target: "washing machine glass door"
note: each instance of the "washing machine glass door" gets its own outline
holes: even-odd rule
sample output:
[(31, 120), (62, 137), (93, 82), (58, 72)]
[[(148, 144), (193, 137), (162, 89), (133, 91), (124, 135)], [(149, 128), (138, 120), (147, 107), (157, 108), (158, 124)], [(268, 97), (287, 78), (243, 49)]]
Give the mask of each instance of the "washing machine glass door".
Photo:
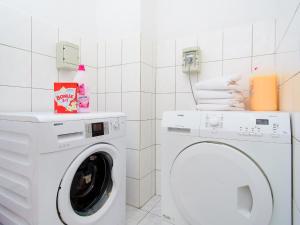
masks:
[(93, 224), (102, 217), (111, 204), (118, 190), (118, 182), (119, 178), (117, 177), (120, 172), (114, 164), (118, 165), (119, 158), (117, 149), (111, 145), (105, 144), (98, 144), (84, 150), (72, 163), (69, 167), (64, 176), (59, 187), (57, 200), (58, 206), (58, 212), (62, 221), (67, 224), (77, 225), (82, 224)]
[(239, 150), (233, 147), (220, 143), (214, 143), (205, 142), (198, 143), (187, 148), (180, 153), (174, 162), (170, 174), (170, 183), (173, 197), (179, 212), (186, 222), (191, 225), (268, 225), (272, 216), (273, 203), (272, 192), (268, 181), (263, 172), (255, 162)]

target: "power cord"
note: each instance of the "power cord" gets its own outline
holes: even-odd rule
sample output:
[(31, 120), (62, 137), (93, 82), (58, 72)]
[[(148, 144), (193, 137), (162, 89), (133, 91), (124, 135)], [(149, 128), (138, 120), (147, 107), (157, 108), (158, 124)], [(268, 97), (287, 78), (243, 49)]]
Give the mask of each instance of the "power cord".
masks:
[(192, 93), (193, 98), (195, 103), (195, 105), (197, 105), (197, 101), (195, 96), (193, 87), (191, 79), (191, 76), (190, 65), (189, 63), (189, 68), (188, 73), (190, 86)]

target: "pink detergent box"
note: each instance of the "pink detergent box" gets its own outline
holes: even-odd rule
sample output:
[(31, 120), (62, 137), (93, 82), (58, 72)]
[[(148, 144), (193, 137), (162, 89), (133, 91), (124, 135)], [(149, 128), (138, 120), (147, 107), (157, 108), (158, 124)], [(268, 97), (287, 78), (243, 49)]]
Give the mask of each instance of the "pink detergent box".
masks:
[(54, 111), (57, 113), (77, 113), (78, 111), (78, 83), (60, 83), (56, 82), (58, 83), (54, 83)]

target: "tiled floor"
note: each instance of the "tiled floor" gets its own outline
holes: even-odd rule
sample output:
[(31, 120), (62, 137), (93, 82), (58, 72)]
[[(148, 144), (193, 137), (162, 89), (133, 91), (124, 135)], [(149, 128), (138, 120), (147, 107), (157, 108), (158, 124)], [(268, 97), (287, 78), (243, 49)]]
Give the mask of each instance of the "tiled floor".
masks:
[(126, 211), (127, 218), (126, 221), (126, 225), (161, 225), (161, 200), (159, 196), (154, 196), (143, 208), (139, 209), (129, 206), (127, 206)]

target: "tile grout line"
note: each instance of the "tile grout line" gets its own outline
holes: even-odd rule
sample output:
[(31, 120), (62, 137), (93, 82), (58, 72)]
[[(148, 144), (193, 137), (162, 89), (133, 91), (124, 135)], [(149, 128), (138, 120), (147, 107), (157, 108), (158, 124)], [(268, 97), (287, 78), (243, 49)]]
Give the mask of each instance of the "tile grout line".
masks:
[(280, 39), (277, 46), (276, 47), (275, 52), (277, 52), (281, 45), (281, 44), (285, 38), (291, 26), (294, 21), (295, 18), (297, 14), (299, 9), (300, 9), (300, 1), (296, 7), (295, 11), (293, 13), (292, 17), (291, 17), (289, 22), (285, 30), (283, 35)]
[[(139, 175), (138, 173), (139, 181), (139, 208), (141, 205), (141, 178), (141, 152), (139, 152)], [(139, 79), (140, 77), (139, 88), (140, 92), (142, 88), (142, 81), (141, 83), (142, 75), (142, 66), (140, 62)], [(141, 148), (141, 144), (142, 122), (139, 122), (140, 129), (139, 130), (139, 137), (140, 135), (139, 142), (139, 151)], [(141, 40), (141, 32), (139, 36), (140, 47), (139, 51), (140, 55), (139, 56), (141, 61), (142, 56), (142, 52), (141, 45), (142, 45)], [(140, 102), (139, 111), (139, 116), (141, 120), (141, 106), (142, 108), (141, 101), (142, 103), (141, 96), (141, 92), (140, 93), (139, 95), (140, 99), (139, 104)]]
[(254, 26), (255, 25), (251, 24), (251, 53), (250, 68), (250, 76), (253, 72), (253, 63), (254, 55), (253, 57), (254, 49), (254, 39), (253, 41), (254, 35)]
[(30, 18), (30, 22), (31, 26), (30, 24), (31, 29), (30, 27), (31, 31), (31, 45), (30, 43), (31, 47), (30, 45), (31, 51), (30, 50), (31, 60), (31, 88), (30, 86), (31, 92), (31, 113), (33, 110), (33, 86), (32, 88), (33, 84), (33, 70), (32, 72), (33, 68), (33, 61), (32, 63), (33, 58), (32, 47), (32, 41), (33, 43), (32, 39), (33, 39), (32, 37), (33, 33), (32, 16)]

